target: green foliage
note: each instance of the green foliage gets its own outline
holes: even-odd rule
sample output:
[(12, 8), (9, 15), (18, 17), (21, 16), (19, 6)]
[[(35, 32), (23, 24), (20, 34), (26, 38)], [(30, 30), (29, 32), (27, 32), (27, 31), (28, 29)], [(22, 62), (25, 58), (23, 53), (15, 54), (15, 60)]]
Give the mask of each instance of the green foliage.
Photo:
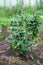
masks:
[(0, 26), (4, 25), (5, 26), (9, 26), (11, 22), (10, 23), (11, 19), (12, 18), (0, 17)]
[(11, 36), (8, 37), (8, 39), (6, 38), (8, 40), (12, 40), (12, 42), (10, 46), (10, 48), (16, 52), (18, 54), (24, 54), (30, 51), (31, 51), (32, 46), (34, 45), (35, 41), (33, 41), (34, 38), (38, 36), (38, 31), (40, 22), (39, 21), (39, 16), (36, 15), (32, 16), (24, 15), (22, 19), (22, 16), (16, 15), (18, 16), (14, 17), (14, 21), (11, 21), (11, 25), (12, 27), (11, 32), (12, 32)]
[(24, 13), (27, 14), (33, 14), (35, 11), (35, 7), (27, 6), (29, 7), (25, 7), (24, 9)]
[(36, 11), (38, 15), (41, 15), (42, 17), (43, 13), (43, 9), (38, 10)]
[(0, 7), (0, 16), (3, 17), (7, 17), (8, 18), (13, 16), (14, 14), (14, 9), (13, 8), (11, 9), (8, 7)]

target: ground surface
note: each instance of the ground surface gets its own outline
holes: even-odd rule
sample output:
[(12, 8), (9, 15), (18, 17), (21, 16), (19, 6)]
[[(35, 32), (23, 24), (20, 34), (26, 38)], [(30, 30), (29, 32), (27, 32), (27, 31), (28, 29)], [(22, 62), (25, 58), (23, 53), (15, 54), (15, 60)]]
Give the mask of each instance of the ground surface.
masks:
[(33, 62), (29, 60), (28, 61), (22, 60), (20, 60), (20, 57), (16, 56), (15, 55), (9, 48), (9, 43), (7, 43), (4, 41), (0, 41), (0, 65), (33, 65)]
[[(11, 51), (9, 45), (11, 44), (4, 41), (0, 41), (0, 65), (37, 65), (35, 62), (30, 59), (26, 60), (25, 61), (25, 57), (22, 61), (20, 57), (15, 55), (12, 51), (12, 49)], [(43, 65), (43, 44), (39, 44), (36, 49), (32, 49), (35, 51), (32, 51), (32, 53), (35, 58), (35, 60), (39, 60), (41, 63), (41, 65)]]

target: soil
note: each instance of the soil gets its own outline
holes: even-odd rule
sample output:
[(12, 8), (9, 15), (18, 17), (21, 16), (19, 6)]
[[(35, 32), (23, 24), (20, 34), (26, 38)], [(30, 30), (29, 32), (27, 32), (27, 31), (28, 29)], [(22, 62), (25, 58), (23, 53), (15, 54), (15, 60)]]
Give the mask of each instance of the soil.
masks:
[(24, 59), (22, 55), (22, 57), (15, 55), (15, 54), (10, 48), (10, 43), (7, 42), (3, 40), (4, 41), (0, 41), (0, 65), (37, 65), (36, 62), (39, 61), (41, 62), (41, 65), (43, 65), (43, 44), (39, 44), (36, 48), (32, 50), (31, 54), (33, 55), (35, 59), (33, 60), (29, 58), (28, 59), (24, 57)]
[[(4, 41), (4, 39), (2, 41), (0, 41), (0, 65), (39, 65), (37, 64), (37, 61), (40, 61), (41, 64), (40, 65), (43, 65), (43, 44), (38, 44), (38, 45), (36, 45), (36, 47), (32, 49), (31, 53), (29, 53), (33, 55), (34, 58), (34, 60), (33, 60), (29, 58), (28, 59), (26, 57), (23, 57), (24, 56), (21, 57), (16, 55), (15, 55), (15, 53), (10, 49), (10, 43), (8, 43), (8, 42)], [(4, 38), (7, 37), (6, 36)], [(6, 32), (4, 31), (4, 32)], [(6, 34), (7, 35), (7, 33)], [(5, 33), (4, 34), (5, 34)]]
[(3, 39), (9, 35), (8, 30), (7, 32), (7, 27), (5, 26), (3, 27), (2, 28)]
[(28, 60), (28, 61), (24, 59), (25, 60), (21, 60), (21, 58), (20, 57), (15, 55), (12, 51), (12, 49), (11, 51), (9, 46), (10, 44), (4, 41), (0, 41), (0, 65), (35, 65), (32, 60)]
[(41, 43), (37, 45), (36, 48), (32, 49), (32, 52), (31, 52), (35, 59), (39, 60), (43, 65), (43, 43)]

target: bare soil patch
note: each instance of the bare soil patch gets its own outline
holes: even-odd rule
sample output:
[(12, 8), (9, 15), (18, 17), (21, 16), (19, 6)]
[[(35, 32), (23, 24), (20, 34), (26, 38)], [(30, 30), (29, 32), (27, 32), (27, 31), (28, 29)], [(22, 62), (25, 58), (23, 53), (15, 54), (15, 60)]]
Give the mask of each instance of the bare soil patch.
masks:
[(20, 57), (15, 55), (12, 51), (11, 49), (10, 51), (9, 44), (9, 43), (4, 42), (6, 41), (0, 41), (0, 65), (35, 65), (33, 61), (31, 60), (24, 60), (26, 59), (22, 60), (21, 61)]
[[(0, 41), (0, 65), (37, 65), (35, 62), (30, 59), (27, 60), (26, 58), (22, 59), (21, 58), (21, 57), (15, 55), (15, 53), (13, 53), (13, 52), (10, 48), (10, 43), (6, 42), (3, 40), (4, 41)], [(41, 63), (42, 63), (41, 65), (43, 65), (43, 50), (43, 44), (41, 44), (37, 46), (37, 49), (33, 49), (33, 52), (32, 50), (31, 55), (32, 53), (35, 58), (36, 61), (36, 59), (39, 60), (39, 58)]]

